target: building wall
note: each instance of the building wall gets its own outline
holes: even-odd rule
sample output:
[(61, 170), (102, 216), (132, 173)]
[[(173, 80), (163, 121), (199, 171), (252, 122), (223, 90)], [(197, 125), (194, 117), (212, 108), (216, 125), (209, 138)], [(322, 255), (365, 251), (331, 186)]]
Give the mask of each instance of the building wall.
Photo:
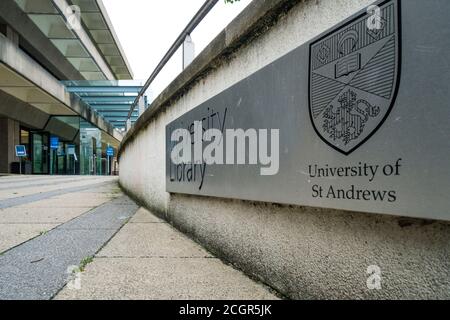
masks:
[(8, 166), (8, 120), (4, 118), (0, 118), (0, 172), (3, 173), (9, 173)]
[(11, 173), (11, 163), (20, 161), (15, 155), (15, 145), (18, 145), (20, 142), (20, 124), (13, 120), (5, 118), (0, 118), (0, 173)]
[[(187, 89), (185, 93), (173, 101), (160, 112), (149, 120), (121, 150), (120, 165), (120, 182), (123, 188), (142, 203), (221, 257), (290, 298), (301, 299), (338, 298), (450, 298), (450, 223), (333, 210), (216, 198), (169, 194), (165, 190), (165, 125), (244, 78), (373, 2), (368, 0), (315, 0), (310, 1), (290, 1), (296, 4), (262, 33), (225, 59), (203, 78)], [(382, 290), (369, 290), (366, 283), (369, 276), (366, 269), (372, 265), (380, 266), (382, 273)]]

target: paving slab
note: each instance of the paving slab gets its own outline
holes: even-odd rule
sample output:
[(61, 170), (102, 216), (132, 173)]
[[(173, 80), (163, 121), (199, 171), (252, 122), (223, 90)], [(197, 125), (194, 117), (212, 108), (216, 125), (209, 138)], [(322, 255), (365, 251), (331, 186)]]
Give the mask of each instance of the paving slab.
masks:
[(99, 252), (98, 256), (105, 257), (177, 257), (181, 258), (196, 257), (212, 257), (212, 255), (205, 250), (199, 245), (193, 242), (180, 232), (176, 232), (171, 226), (165, 223), (129, 223), (123, 227), (119, 233), (108, 243), (108, 245)]
[(78, 198), (78, 202), (88, 200), (90, 201), (95, 200), (100, 200), (109, 201), (114, 199), (120, 196), (121, 194), (96, 193), (89, 193), (76, 192), (68, 194), (60, 195), (50, 198), (54, 200), (59, 200), (74, 201)]
[(122, 300), (129, 299), (160, 300), (182, 300), (186, 299), (199, 300), (208, 300), (212, 299), (227, 300), (272, 300), (278, 298), (267, 289), (231, 267), (222, 263), (219, 259), (191, 258), (186, 259), (176, 258), (96, 258), (93, 263), (88, 265), (85, 272), (81, 273), (81, 290), (73, 290), (66, 286), (56, 297), (57, 300), (97, 299), (101, 300), (110, 299)]
[(130, 223), (165, 223), (165, 221), (159, 218), (154, 215), (149, 211), (144, 208), (140, 208), (130, 221)]
[(115, 199), (103, 205), (97, 210), (92, 211), (81, 219), (76, 219), (61, 225), (61, 229), (66, 230), (87, 230), (110, 229), (116, 230), (128, 221), (131, 217), (139, 208), (135, 203), (123, 204), (121, 199)]
[[(95, 254), (132, 216), (139, 208), (130, 199), (119, 197), (80, 215), (64, 224), (60, 225), (46, 233), (30, 240), (0, 255), (0, 300), (7, 299), (51, 299), (70, 279), (71, 274), (67, 272), (68, 268), (79, 265), (82, 260)], [(31, 224), (22, 225), (31, 228), (35, 225), (40, 231), (43, 226)], [(61, 207), (54, 207), (53, 210), (61, 210)], [(79, 197), (78, 201), (83, 202), (83, 198)], [(30, 208), (34, 211), (38, 208)], [(64, 203), (58, 202), (59, 206)]]
[(0, 257), (0, 300), (16, 299), (24, 300), (51, 299), (66, 282), (68, 276), (67, 271), (70, 266), (77, 266), (86, 257), (93, 256), (100, 247), (114, 234), (114, 230), (105, 230), (105, 232), (99, 232), (93, 233), (88, 230), (61, 230), (55, 229), (45, 235), (34, 239), (26, 243), (7, 252)]
[[(139, 207), (129, 198), (122, 193), (117, 183), (117, 178), (88, 178), (74, 177), (70, 179), (58, 177), (41, 180), (32, 177), (8, 177), (0, 182), (0, 195), (9, 197), (0, 201), (0, 253), (0, 295), (0, 299), (88, 299), (277, 299), (268, 289), (213, 256), (199, 245), (148, 211)], [(82, 260), (93, 256), (94, 260), (81, 275), (82, 285), (81, 290), (72, 290), (66, 285), (73, 277), (72, 271)], [(10, 196), (17, 192), (24, 196)], [(29, 188), (24, 185), (32, 180)], [(70, 181), (77, 178), (81, 181)]]
[(61, 179), (65, 179), (68, 177), (66, 176), (59, 176), (39, 175), (7, 175), (3, 176), (0, 176), (0, 184), (3, 183), (12, 182), (14, 183), (26, 181), (34, 181), (50, 179), (53, 180)]
[(68, 221), (90, 210), (90, 208), (80, 207), (51, 208), (27, 207), (17, 206), (19, 207), (16, 207), (0, 210), (0, 224), (9, 223), (37, 224), (42, 223), (60, 224)]
[(113, 184), (109, 185), (109, 184), (104, 186), (100, 186), (92, 190), (83, 190), (79, 192), (82, 193), (90, 193), (88, 194), (95, 193), (99, 194), (103, 193), (107, 193), (108, 194), (112, 192), (113, 193), (122, 193), (122, 192), (120, 188), (117, 184)]
[(81, 178), (69, 178), (62, 180), (59, 179), (57, 180), (49, 178), (50, 179), (30, 179), (26, 181), (16, 181), (4, 182), (0, 180), (0, 190), (5, 190), (13, 188), (14, 189), (30, 188), (35, 187), (47, 186), (51, 186), (69, 183), (75, 182), (86, 181), (85, 179)]
[[(57, 192), (66, 189), (87, 186), (92, 185), (98, 183), (104, 183), (107, 181), (100, 179), (88, 179), (86, 180), (81, 180), (77, 182), (65, 183), (64, 182), (53, 185), (37, 186), (32, 186), (25, 188), (16, 188), (13, 186), (5, 190), (0, 191), (0, 200), (4, 200), (28, 196), (36, 194), (41, 194), (49, 192)], [(84, 188), (80, 188), (81, 191)]]
[(241, 272), (226, 264), (214, 257), (199, 245), (175, 229), (146, 210), (141, 208), (136, 214), (108, 243), (96, 256), (93, 261), (80, 276), (82, 286), (76, 290), (71, 286), (67, 286), (54, 298), (59, 300), (96, 299), (142, 299), (146, 300), (169, 299), (206, 299), (278, 299), (269, 289), (249, 278)]
[(61, 209), (66, 208), (89, 208), (96, 207), (105, 203), (112, 199), (99, 198), (89, 199), (84, 199), (82, 200), (78, 198), (70, 199), (64, 199), (53, 198), (34, 202), (20, 206), (23, 208), (50, 208), (48, 209), (57, 208)]
[(46, 232), (58, 226), (58, 224), (0, 224), (1, 235), (0, 236), (0, 253), (10, 249), (40, 235), (41, 233)]
[(22, 205), (47, 199), (60, 195), (70, 193), (77, 192), (85, 190), (93, 189), (102, 185), (112, 183), (109, 181), (102, 181), (100, 182), (90, 183), (86, 183), (80, 186), (66, 188), (60, 189), (44, 192), (34, 191), (35, 193), (25, 196), (3, 199), (0, 200), (0, 209), (10, 208), (15, 206)]

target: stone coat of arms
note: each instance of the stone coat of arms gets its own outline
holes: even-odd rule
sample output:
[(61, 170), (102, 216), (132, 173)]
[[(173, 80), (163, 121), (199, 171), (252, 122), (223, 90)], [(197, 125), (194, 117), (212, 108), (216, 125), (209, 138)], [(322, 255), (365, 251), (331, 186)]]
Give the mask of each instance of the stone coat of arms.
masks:
[(400, 60), (400, 34), (398, 22), (399, 8), (398, 0), (391, 0), (380, 3), (371, 10), (338, 27), (312, 43), (310, 47), (309, 107), (312, 122), (316, 132), (324, 142), (343, 154), (348, 155), (359, 147), (375, 133), (387, 117), (394, 103), (398, 84)]

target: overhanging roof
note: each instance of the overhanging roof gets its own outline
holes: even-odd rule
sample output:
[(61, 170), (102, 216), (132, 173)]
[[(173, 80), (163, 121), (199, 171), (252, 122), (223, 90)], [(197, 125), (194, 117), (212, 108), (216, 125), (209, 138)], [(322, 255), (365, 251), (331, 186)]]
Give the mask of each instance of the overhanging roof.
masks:
[[(133, 75), (129, 64), (101, 0), (14, 0), (18, 5), (29, 17), (40, 30), (87, 80), (99, 80), (132, 79)], [(80, 7), (82, 25), (82, 29), (72, 29), (67, 22), (71, 20), (71, 4)]]
[[(67, 91), (66, 87), (33, 60), (8, 39), (0, 33), (0, 90), (17, 99), (48, 115), (65, 116), (75, 115), (80, 116), (118, 141), (122, 140), (122, 134), (117, 130), (105, 119), (77, 96)], [(23, 114), (20, 116), (33, 116)], [(14, 109), (8, 112), (14, 112)]]
[[(63, 83), (69, 92), (76, 94), (79, 98), (100, 114), (109, 122), (117, 128), (121, 129), (125, 129), (129, 111), (132, 104), (135, 100), (142, 87), (142, 83), (135, 81), (64, 81)], [(133, 113), (130, 120), (133, 124), (140, 114), (137, 108)]]
[(116, 79), (123, 80), (133, 79), (133, 73), (124, 51), (118, 38), (113, 25), (110, 19), (102, 0), (69, 0), (75, 5), (79, 6), (81, 10), (81, 16), (85, 26), (86, 26), (95, 42), (97, 43), (104, 56), (116, 75)]

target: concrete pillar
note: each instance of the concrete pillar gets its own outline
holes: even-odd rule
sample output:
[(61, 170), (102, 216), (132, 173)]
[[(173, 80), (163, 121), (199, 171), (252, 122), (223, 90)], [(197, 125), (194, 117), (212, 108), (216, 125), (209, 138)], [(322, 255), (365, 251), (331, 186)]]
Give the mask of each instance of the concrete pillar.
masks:
[(195, 56), (195, 44), (194, 44), (190, 35), (188, 35), (185, 40), (183, 44), (183, 70), (194, 60)]
[(20, 127), (19, 123), (10, 119), (4, 118), (0, 118), (0, 173), (11, 173), (11, 163), (20, 161), (15, 155), (15, 145), (18, 145), (20, 142)]
[(2, 118), (0, 118), (0, 173), (9, 173), (8, 162), (9, 153), (8, 142), (8, 119)]

